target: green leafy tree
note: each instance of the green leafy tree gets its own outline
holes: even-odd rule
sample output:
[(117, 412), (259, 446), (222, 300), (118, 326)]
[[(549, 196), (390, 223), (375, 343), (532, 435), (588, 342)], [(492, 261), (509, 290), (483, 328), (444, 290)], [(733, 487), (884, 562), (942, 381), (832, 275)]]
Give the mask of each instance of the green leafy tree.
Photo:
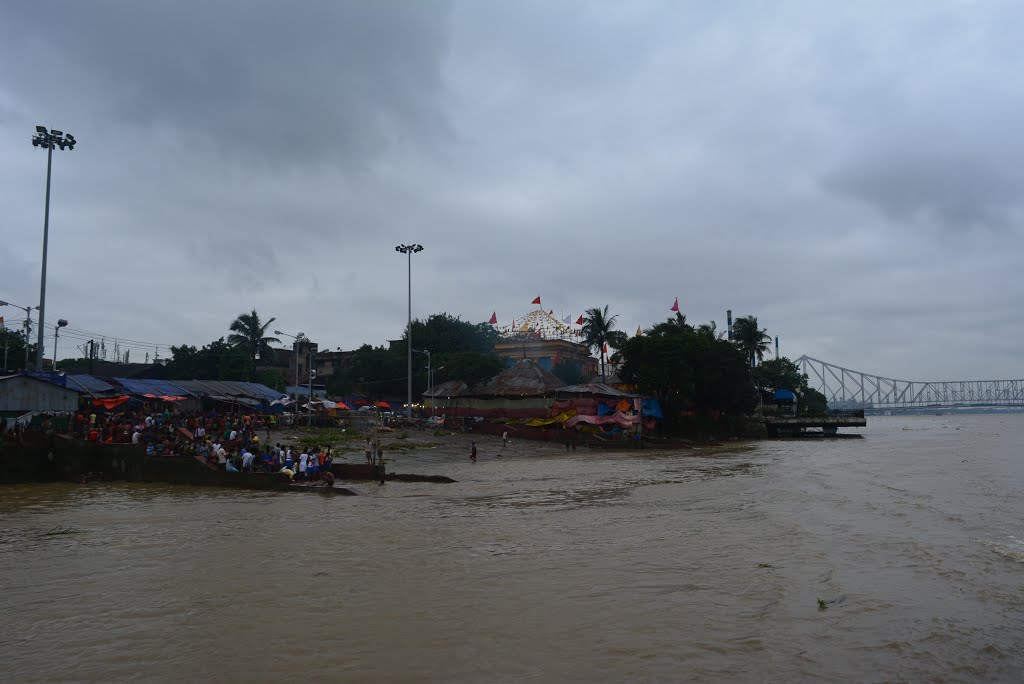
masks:
[(800, 399), (800, 411), (809, 415), (824, 415), (827, 411), (828, 406), (826, 396), (819, 391), (813, 388), (808, 387), (804, 389)]
[(607, 304), (603, 309), (595, 307), (585, 311), (585, 318), (581, 331), (583, 344), (596, 351), (600, 357), (602, 382), (606, 379), (605, 368), (606, 346), (617, 341), (622, 345), (626, 345), (626, 338), (612, 335), (618, 315), (609, 315), (609, 308)]
[(733, 332), (734, 343), (743, 351), (751, 367), (755, 367), (755, 359), (758, 363), (763, 360), (764, 353), (770, 350), (771, 339), (766, 330), (758, 327), (758, 319), (754, 316), (739, 317), (734, 323)]
[(240, 380), (251, 378), (254, 373), (254, 363), (249, 357), (244, 348), (227, 342), (222, 337), (200, 348), (191, 345), (171, 346), (171, 358), (167, 365), (168, 376), (181, 379), (214, 380)]
[[(25, 365), (26, 354), (23, 334), (19, 331), (2, 328), (0, 332), (0, 366), (4, 363), (4, 347), (6, 343), (6, 361), (7, 369), (23, 369)], [(29, 363), (34, 363), (36, 355), (36, 347), (35, 343), (29, 343), (28, 348)]]
[(283, 394), (286, 388), (286, 383), (284, 375), (279, 369), (268, 369), (260, 372), (257, 376), (257, 382), (276, 390)]
[[(582, 367), (580, 363), (572, 361), (560, 361), (552, 365), (551, 372), (567, 385), (574, 385), (582, 383), (588, 380), (584, 377)], [(618, 353), (612, 357), (617, 357)]]
[[(435, 371), (434, 385), (450, 380), (462, 380), (471, 386), (488, 381), (503, 370), (502, 360), (491, 354), (482, 354), (474, 352), (454, 352), (437, 356), (434, 360), (434, 367), (442, 370)], [(426, 379), (424, 375), (424, 386), (426, 390)]]
[(753, 373), (759, 388), (763, 391), (770, 392), (780, 389), (787, 389), (799, 394), (807, 387), (807, 376), (801, 373), (799, 366), (791, 360), (785, 357), (770, 359), (760, 364)]
[(699, 325), (693, 330), (698, 334), (713, 340), (723, 340), (726, 335), (726, 331), (718, 332), (716, 321), (711, 321)]
[[(498, 337), (497, 331), (489, 324), (472, 324), (446, 313), (432, 314), (425, 322), (417, 319), (412, 322), (413, 342), (414, 349), (426, 349), (435, 354), (450, 352), (474, 352), (483, 354), (492, 353)], [(404, 333), (402, 339), (407, 339)]]
[(257, 357), (266, 358), (271, 358), (274, 353), (270, 343), (280, 344), (279, 338), (267, 336), (267, 331), (276, 318), (272, 317), (265, 322), (261, 321), (260, 317), (254, 308), (251, 312), (240, 314), (230, 325), (231, 334), (227, 337), (227, 342), (244, 350), (248, 358), (255, 364)]
[(665, 321), (657, 324), (646, 330), (645, 335), (677, 334), (681, 335), (692, 331), (694, 329), (686, 322), (686, 316), (680, 312), (676, 312), (674, 316), (669, 318)]
[(357, 389), (372, 399), (378, 399), (387, 395), (396, 396), (404, 396), (406, 392), (407, 370), (407, 362), (404, 345), (398, 345), (393, 348), (375, 347), (365, 344), (352, 355), (347, 371)]
[(645, 335), (629, 339), (620, 352), (622, 363), (620, 372), (624, 380), (635, 386), (640, 392), (657, 397), (665, 410), (667, 420), (672, 421), (684, 410), (707, 413), (746, 414), (756, 405), (756, 396), (744, 354), (731, 343), (700, 333), (671, 319), (664, 324), (658, 324)]

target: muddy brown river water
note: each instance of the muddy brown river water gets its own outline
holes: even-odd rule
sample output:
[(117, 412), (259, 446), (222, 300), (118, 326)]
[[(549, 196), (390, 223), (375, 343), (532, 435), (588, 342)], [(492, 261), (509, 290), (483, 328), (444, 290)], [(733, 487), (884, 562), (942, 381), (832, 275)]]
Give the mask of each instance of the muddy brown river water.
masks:
[(396, 682), (877, 681), (1021, 681), (1024, 668), (1024, 414), (872, 418), (861, 439), (767, 442), (717, 453), (580, 451), (568, 454), (548, 445), (514, 444), (500, 459), (494, 442), (484, 442), (479, 463), (470, 464), (460, 449), (400, 455), (392, 469), (453, 476), (457, 484), (354, 485), (363, 497), (334, 497), (118, 484), (9, 486), (0, 488), (0, 673), (9, 682), (318, 681)]

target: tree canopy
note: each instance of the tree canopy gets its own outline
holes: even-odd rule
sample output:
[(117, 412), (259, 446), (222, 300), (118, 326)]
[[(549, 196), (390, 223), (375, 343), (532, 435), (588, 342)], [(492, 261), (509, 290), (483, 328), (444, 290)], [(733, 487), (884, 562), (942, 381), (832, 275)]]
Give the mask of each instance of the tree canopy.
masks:
[(756, 404), (756, 394), (744, 356), (736, 346), (685, 324), (685, 317), (680, 315), (648, 330), (647, 334), (628, 339), (617, 357), (621, 359), (620, 376), (642, 393), (657, 397), (662, 404), (667, 420), (671, 422), (681, 411), (716, 412), (739, 415), (749, 412)]

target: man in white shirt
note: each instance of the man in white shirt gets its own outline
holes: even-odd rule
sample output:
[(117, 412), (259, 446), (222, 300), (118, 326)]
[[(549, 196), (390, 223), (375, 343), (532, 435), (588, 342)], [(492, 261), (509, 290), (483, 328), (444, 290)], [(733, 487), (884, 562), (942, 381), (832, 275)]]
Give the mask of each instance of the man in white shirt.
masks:
[(251, 471), (252, 465), (255, 458), (255, 454), (243, 449), (242, 458), (242, 471)]
[(219, 465), (221, 466), (221, 469), (225, 469), (227, 460), (227, 453), (223, 448), (218, 445), (216, 451)]
[(131, 444), (139, 444), (141, 440), (141, 434), (137, 428), (133, 434), (131, 438)]
[(305, 452), (300, 454), (299, 461), (299, 471), (300, 479), (304, 480), (306, 477), (309, 459), (309, 455)]

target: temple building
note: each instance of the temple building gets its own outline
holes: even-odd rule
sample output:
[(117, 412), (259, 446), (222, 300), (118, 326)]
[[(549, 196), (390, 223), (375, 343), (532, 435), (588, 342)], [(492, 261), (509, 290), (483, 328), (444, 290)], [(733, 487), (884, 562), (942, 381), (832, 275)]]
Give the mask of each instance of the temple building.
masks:
[(573, 367), (579, 376), (588, 379), (596, 375), (598, 362), (591, 356), (590, 349), (581, 343), (579, 328), (574, 328), (570, 318), (560, 321), (554, 316), (552, 311), (537, 309), (518, 320), (514, 320), (510, 326), (499, 328), (500, 337), (494, 348), (495, 354), (502, 358), (507, 368), (511, 368), (523, 359), (529, 359), (547, 372), (559, 365)]

